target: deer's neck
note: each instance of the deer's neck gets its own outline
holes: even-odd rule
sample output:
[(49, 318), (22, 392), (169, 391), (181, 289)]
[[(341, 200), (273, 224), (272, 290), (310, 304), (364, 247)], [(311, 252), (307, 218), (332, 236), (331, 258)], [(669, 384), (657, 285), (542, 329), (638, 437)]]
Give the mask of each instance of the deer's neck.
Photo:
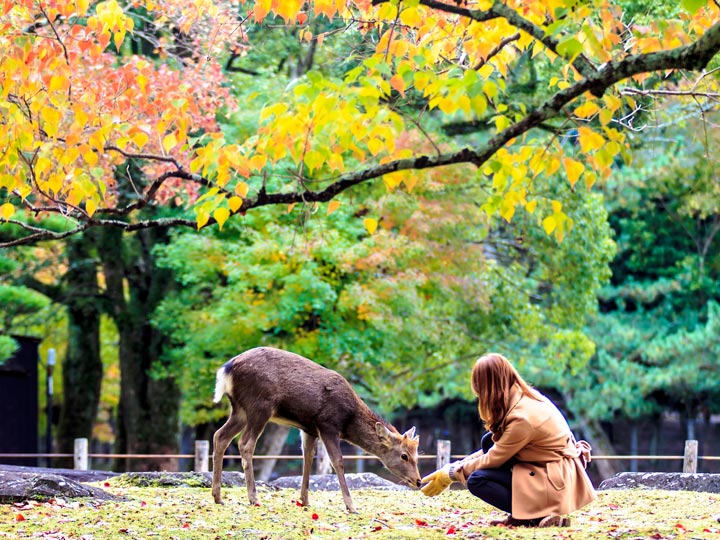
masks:
[(357, 412), (354, 416), (352, 421), (346, 427), (344, 439), (360, 448), (366, 452), (375, 455), (381, 455), (385, 447), (377, 434), (376, 423), (380, 422), (389, 429), (394, 429), (388, 423), (383, 420), (371, 410), (362, 402)]

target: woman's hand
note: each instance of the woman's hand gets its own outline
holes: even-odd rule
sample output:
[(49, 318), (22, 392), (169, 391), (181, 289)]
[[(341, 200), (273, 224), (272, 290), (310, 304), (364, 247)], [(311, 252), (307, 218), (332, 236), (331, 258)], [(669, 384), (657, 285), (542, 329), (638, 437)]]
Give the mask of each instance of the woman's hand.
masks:
[(455, 466), (455, 464), (448, 464), (421, 479), (422, 484), (426, 484), (421, 489), (424, 495), (432, 497), (441, 493), (447, 489), (455, 480), (450, 477), (451, 468)]

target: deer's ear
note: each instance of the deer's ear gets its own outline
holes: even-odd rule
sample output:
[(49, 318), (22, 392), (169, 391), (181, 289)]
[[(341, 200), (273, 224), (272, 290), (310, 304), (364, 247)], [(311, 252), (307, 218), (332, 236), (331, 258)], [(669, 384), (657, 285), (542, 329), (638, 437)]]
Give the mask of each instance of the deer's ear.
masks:
[(415, 426), (413, 426), (403, 434), (403, 437), (407, 437), (407, 438), (412, 440), (419, 441), (419, 436), (414, 434), (416, 430)]
[(392, 443), (391, 432), (381, 422), (376, 422), (375, 425), (376, 432), (381, 441), (387, 446), (390, 446)]

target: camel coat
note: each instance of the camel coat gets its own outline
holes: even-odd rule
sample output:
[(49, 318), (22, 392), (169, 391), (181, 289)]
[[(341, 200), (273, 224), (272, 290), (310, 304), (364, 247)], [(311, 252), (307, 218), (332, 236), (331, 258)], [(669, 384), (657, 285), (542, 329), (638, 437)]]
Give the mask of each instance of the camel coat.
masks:
[(475, 470), (498, 468), (512, 459), (512, 516), (518, 519), (531, 519), (555, 514), (562, 515), (581, 508), (595, 499), (596, 493), (584, 467), (590, 459), (590, 446), (584, 441), (576, 442), (564, 416), (550, 400), (543, 396), (542, 402), (526, 396), (516, 386), (511, 394), (510, 408), (506, 417), (505, 430), (500, 437), (493, 436), (494, 445), (486, 453), (478, 452), (459, 462), (460, 466), (455, 471), (455, 477), (465, 485), (468, 476)]

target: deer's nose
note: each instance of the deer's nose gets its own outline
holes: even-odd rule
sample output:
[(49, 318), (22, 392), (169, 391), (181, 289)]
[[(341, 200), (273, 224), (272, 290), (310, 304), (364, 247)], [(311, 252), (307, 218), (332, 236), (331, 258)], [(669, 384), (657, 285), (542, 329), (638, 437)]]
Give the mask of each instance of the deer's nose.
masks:
[(416, 481), (416, 485), (419, 489), (421, 486), (421, 481), (422, 480), (418, 479)]

